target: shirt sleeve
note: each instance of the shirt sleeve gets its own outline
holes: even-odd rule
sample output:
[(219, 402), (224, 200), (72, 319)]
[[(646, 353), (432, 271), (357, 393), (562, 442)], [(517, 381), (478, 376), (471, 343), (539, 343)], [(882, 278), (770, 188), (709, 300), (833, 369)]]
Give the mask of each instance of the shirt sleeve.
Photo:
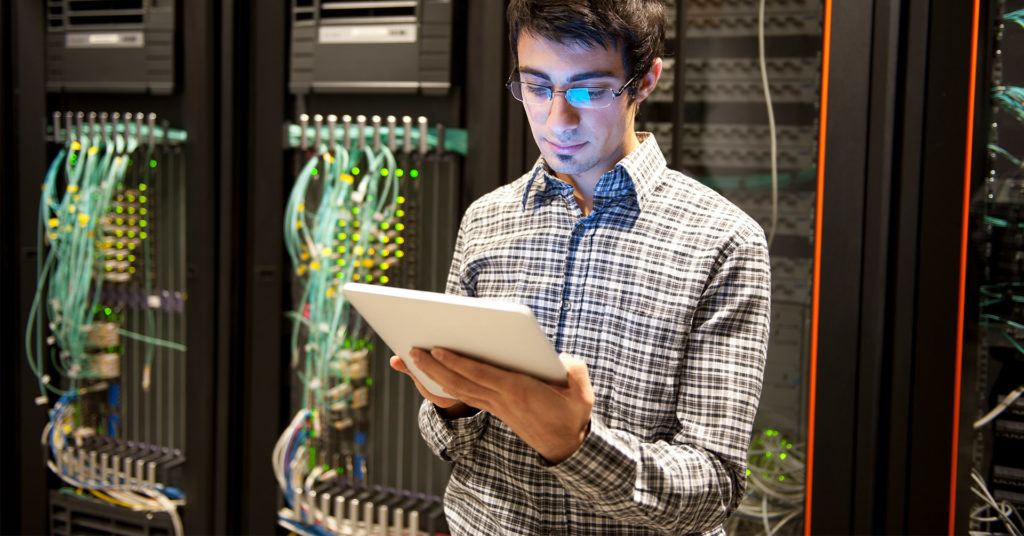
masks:
[(746, 454), (761, 391), (769, 328), (770, 272), (767, 249), (762, 233), (732, 249), (713, 273), (696, 309), (682, 369), (676, 414), (682, 428), (670, 441), (644, 442), (626, 431), (610, 429), (594, 415), (589, 433), (578, 451), (558, 465), (542, 463), (572, 495), (600, 513), (670, 533), (703, 532), (719, 526), (737, 508), (745, 490)]

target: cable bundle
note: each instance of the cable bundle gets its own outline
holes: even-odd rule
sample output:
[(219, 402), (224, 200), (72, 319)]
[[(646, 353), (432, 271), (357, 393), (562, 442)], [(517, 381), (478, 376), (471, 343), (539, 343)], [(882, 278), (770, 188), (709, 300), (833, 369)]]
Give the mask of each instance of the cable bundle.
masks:
[[(122, 123), (118, 113), (108, 125), (108, 115), (89, 114), (89, 125), (82, 125), (83, 114), (78, 112), (78, 128), (72, 128), (70, 112), (62, 132), (59, 113), (54, 114), (53, 141), (64, 143), (46, 172), (39, 203), (39, 220), (37, 282), (25, 333), (25, 355), (39, 385), (38, 405), (47, 404), (49, 392), (58, 396), (41, 441), (51, 456), (46, 465), (66, 483), (110, 503), (136, 510), (169, 512), (177, 534), (183, 531), (175, 508), (184, 501), (181, 492), (154, 482), (156, 461), (143, 459), (140, 448), (103, 451), (102, 464), (92, 440), (100, 436), (117, 441), (121, 364), (124, 354), (123, 337), (145, 342), (145, 364), (142, 389), (147, 389), (156, 345), (184, 352), (183, 345), (124, 329), (121, 311), (104, 303), (104, 285), (118, 285), (140, 278), (147, 296), (151, 294), (151, 268), (147, 194), (156, 140), (184, 140), (184, 132), (156, 128), (153, 113), (144, 129), (142, 113), (134, 123), (128, 113)], [(146, 307), (146, 327), (152, 332), (155, 320), (152, 307)], [(123, 452), (125, 464), (138, 463), (139, 475), (119, 466)], [(150, 479), (140, 477), (144, 466), (150, 467)], [(49, 371), (55, 372), (64, 379), (55, 382)], [(43, 359), (49, 354), (49, 367)]]
[[(356, 412), (369, 403), (369, 369), (370, 333), (342, 295), (341, 286), (348, 281), (388, 284), (395, 266), (404, 257), (402, 232), (405, 200), (399, 193), (399, 182), (404, 175), (389, 147), (360, 138), (353, 144), (346, 133), (346, 144), (336, 140), (335, 117), (331, 115), (329, 136), (320, 136), (321, 118), (317, 118), (316, 140), (297, 177), (286, 204), (284, 224), (285, 245), (301, 289), (296, 311), (286, 314), (295, 322), (291, 336), (292, 360), (302, 386), (302, 408), (281, 436), (273, 455), (274, 471), (286, 501), (295, 514), (286, 512), (281, 523), (290, 529), (302, 531), (301, 505), (296, 505), (294, 489), (310, 492), (319, 481), (345, 469), (333, 469), (324, 452), (338, 449), (329, 439), (344, 430), (352, 433)], [(355, 475), (365, 475), (365, 458), (357, 454), (347, 463)]]

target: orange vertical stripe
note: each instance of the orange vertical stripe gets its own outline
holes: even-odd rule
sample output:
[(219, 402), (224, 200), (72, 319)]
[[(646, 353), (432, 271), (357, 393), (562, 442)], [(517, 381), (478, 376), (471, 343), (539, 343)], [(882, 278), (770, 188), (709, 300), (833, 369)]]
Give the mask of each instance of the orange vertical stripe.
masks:
[(808, 428), (806, 467), (805, 513), (804, 532), (805, 536), (811, 536), (811, 515), (814, 459), (816, 402), (816, 390), (820, 297), (820, 286), (821, 248), (825, 168), (825, 160), (830, 62), (831, 20), (832, 4), (831, 0), (825, 0), (823, 28), (822, 73), (820, 111), (815, 230), (810, 350)]
[(967, 260), (972, 159), (976, 80), (980, 7), (980, 0), (975, 0), (973, 10), (973, 19), (969, 81), (969, 99), (968, 103), (964, 179), (962, 203), (961, 252), (958, 294), (958, 307), (953, 407), (951, 472), (950, 483), (948, 532), (952, 536), (954, 532), (956, 507), (956, 490), (958, 463), (958, 450), (963, 344)]

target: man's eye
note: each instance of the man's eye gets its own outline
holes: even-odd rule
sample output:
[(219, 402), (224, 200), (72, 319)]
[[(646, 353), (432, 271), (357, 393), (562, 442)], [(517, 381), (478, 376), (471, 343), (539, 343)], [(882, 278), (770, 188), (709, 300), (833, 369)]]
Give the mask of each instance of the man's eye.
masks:
[(532, 95), (539, 96), (545, 96), (549, 93), (549, 89), (541, 86), (527, 85), (523, 84), (524, 91)]

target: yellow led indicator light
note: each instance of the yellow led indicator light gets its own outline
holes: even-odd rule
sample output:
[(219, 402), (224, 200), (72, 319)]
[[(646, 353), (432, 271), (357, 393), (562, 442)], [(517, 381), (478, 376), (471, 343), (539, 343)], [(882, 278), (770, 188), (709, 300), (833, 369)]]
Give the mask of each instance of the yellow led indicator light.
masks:
[(381, 253), (383, 257), (387, 257), (390, 256), (390, 251), (385, 249)]
[(135, 232), (133, 231), (128, 231), (127, 234), (129, 238), (134, 238), (135, 234)]
[(78, 191), (79, 189), (80, 188), (76, 185), (69, 185), (67, 188), (68, 192), (74, 193)]
[(81, 145), (78, 141), (74, 141), (71, 145), (71, 149), (75, 151), (77, 151), (81, 149)]
[(405, 241), (404, 237), (396, 237), (395, 242), (400, 245), (405, 243)]
[(398, 196), (396, 199), (396, 200), (398, 204), (402, 204), (405, 203), (406, 200), (404, 196)]
[(77, 208), (76, 206), (72, 204), (73, 205), (69, 205), (69, 210), (68, 208), (69, 213), (73, 213), (72, 214), (76, 212)]
[(303, 224), (301, 220), (296, 220), (295, 225), (296, 229), (301, 229), (303, 226)]
[(115, 232), (115, 236), (119, 237), (119, 238), (124, 236), (124, 235), (123, 231), (119, 230), (116, 230)]
[(401, 223), (399, 223), (395, 225), (395, 230), (398, 231), (402, 231), (405, 229), (405, 225)]
[(333, 287), (329, 287), (326, 292), (326, 296), (328, 297), (332, 297), (335, 293), (335, 289)]
[(124, 247), (124, 243), (120, 241), (119, 240), (116, 244), (116, 247), (119, 249), (123, 249)]
[(386, 169), (381, 169), (380, 173), (382, 177), (383, 176), (388, 176), (389, 171), (385, 168)]
[(396, 170), (396, 176), (399, 177), (405, 176), (404, 175), (404, 170), (400, 168)]
[(344, 240), (347, 238), (347, 234), (343, 232), (339, 232), (337, 236), (339, 240)]
[(93, 155), (97, 154), (99, 152), (97, 147), (95, 146), (91, 147), (90, 147), (88, 151), (88, 154)]
[(130, 274), (134, 274), (136, 271), (137, 270), (133, 267), (129, 267), (128, 270), (128, 271)]
[(122, 218), (116, 218), (115, 221), (117, 225), (124, 225), (124, 219)]
[(318, 270), (320, 269), (320, 265), (318, 262), (314, 261), (309, 264), (311, 270)]
[(362, 256), (364, 253), (364, 248), (361, 246), (357, 246), (354, 251), (357, 256)]
[(386, 244), (390, 242), (390, 237), (389, 237), (385, 235), (381, 237), (381, 242)]
[(56, 218), (50, 218), (49, 221), (49, 225), (51, 228), (55, 228), (59, 226), (59, 220)]
[(405, 216), (405, 211), (401, 209), (398, 209), (395, 214), (396, 214), (397, 217), (401, 217), (400, 218)]
[(143, 183), (139, 185), (139, 190), (142, 192), (146, 191), (147, 187), (147, 185)]
[(127, 249), (130, 250), (134, 250), (135, 248), (135, 244), (133, 243), (128, 243), (127, 245)]
[(143, 207), (139, 209), (139, 214), (142, 215), (146, 215), (147, 213), (147, 209)]
[(308, 260), (310, 256), (308, 252), (302, 252), (300, 255), (300, 259), (304, 261)]
[(402, 250), (398, 250), (395, 252), (395, 256), (399, 258), (401, 258), (404, 256), (404, 252)]
[(385, 271), (389, 269), (389, 264), (385, 263), (381, 263), (380, 265), (380, 269)]
[(135, 202), (135, 196), (131, 194), (128, 194), (127, 197), (128, 202)]
[(139, 238), (142, 239), (147, 239), (148, 236), (146, 232), (142, 232), (140, 233), (139, 234)]
[(119, 261), (123, 261), (124, 259), (124, 255), (122, 254), (118, 254), (114, 257)]
[(386, 276), (381, 276), (379, 280), (381, 284), (386, 284), (389, 282), (389, 278)]
[(130, 262), (135, 262), (136, 258), (134, 255), (130, 255), (129, 254), (128, 259)]
[(323, 248), (321, 251), (322, 256), (327, 257), (331, 255), (331, 252), (329, 248)]

